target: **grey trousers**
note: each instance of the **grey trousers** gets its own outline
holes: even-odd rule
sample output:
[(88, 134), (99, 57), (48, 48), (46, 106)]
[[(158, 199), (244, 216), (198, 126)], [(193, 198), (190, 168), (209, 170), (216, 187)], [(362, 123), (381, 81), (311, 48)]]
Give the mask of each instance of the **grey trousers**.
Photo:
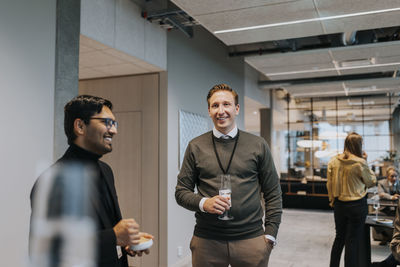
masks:
[(206, 239), (193, 236), (190, 244), (190, 248), (192, 253), (192, 267), (226, 267), (230, 264), (233, 267), (267, 267), (268, 265), (269, 257), (272, 249), (272, 245), (265, 241), (265, 237), (263, 235), (254, 238), (234, 241), (225, 241)]

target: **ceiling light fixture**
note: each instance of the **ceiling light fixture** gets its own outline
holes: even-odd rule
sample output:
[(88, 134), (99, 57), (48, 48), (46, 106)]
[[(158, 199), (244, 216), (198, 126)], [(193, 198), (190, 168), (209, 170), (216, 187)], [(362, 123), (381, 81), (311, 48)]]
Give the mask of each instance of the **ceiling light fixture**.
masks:
[(360, 87), (353, 87), (355, 88), (349, 87), (347, 87), (344, 89), (351, 93), (354, 92), (363, 92), (367, 91), (367, 92), (371, 91), (375, 91), (377, 90), (377, 86), (373, 85), (374, 86)]
[(270, 76), (289, 75), (306, 73), (321, 72), (329, 71), (344, 70), (356, 69), (367, 68), (378, 67), (393, 66), (400, 65), (400, 62), (396, 62), (394, 63), (387, 63), (371, 65), (354, 66), (344, 67), (331, 68), (319, 69), (312, 69), (296, 71), (281, 72), (275, 73), (265, 73), (265, 75)]
[(371, 57), (373, 58), (363, 59), (349, 60), (341, 61), (340, 64), (341, 67), (347, 67), (362, 66), (366, 66), (373, 65), (377, 62), (376, 61), (375, 57)]
[(301, 147), (302, 148), (318, 148), (322, 146), (322, 141), (318, 140), (300, 140), (298, 141), (297, 142), (297, 146)]
[(340, 131), (323, 131), (318, 137), (319, 139), (328, 140), (345, 139), (347, 137), (347, 133)]
[(374, 105), (375, 103), (375, 101), (371, 100), (373, 101), (360, 102), (362, 101), (358, 102), (353, 102), (348, 99), (347, 98), (348, 105), (351, 106), (357, 106), (370, 105)]
[(400, 7), (398, 8), (393, 8), (389, 9), (377, 10), (362, 12), (353, 13), (341, 15), (332, 16), (315, 18), (311, 19), (298, 20), (278, 23), (267, 24), (254, 26), (245, 27), (222, 30), (214, 31), (214, 34), (218, 34), (234, 32), (250, 30), (254, 30), (258, 29), (274, 27), (289, 25), (295, 24), (312, 22), (319, 21), (324, 21), (329, 20), (346, 18), (351, 17), (368, 15), (375, 14), (390, 12), (396, 11), (400, 11)]

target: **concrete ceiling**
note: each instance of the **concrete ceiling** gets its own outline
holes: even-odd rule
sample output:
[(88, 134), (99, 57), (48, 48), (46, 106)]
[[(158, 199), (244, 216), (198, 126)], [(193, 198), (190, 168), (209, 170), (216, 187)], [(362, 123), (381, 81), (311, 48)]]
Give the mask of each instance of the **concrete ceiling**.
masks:
[(130, 75), (149, 73), (161, 71), (161, 69), (142, 60), (107, 46), (81, 34), (80, 39), (79, 71), (79, 79), (88, 79), (106, 77)]
[[(393, 103), (397, 104), (397, 97), (400, 91), (400, 77), (399, 73), (400, 61), (400, 0), (387, 0), (383, 1), (369, 0), (255, 0), (251, 1), (233, 0), (221, 0), (217, 1), (205, 0), (170, 0), (227, 45), (230, 56), (243, 56), (245, 61), (260, 73), (259, 82), (261, 90), (282, 89), (296, 99), (315, 97), (321, 98), (366, 96), (373, 95), (378, 98), (388, 93), (393, 93)], [(79, 78), (85, 79), (156, 72), (160, 69), (141, 60), (104, 45), (82, 35), (80, 45)], [(387, 112), (376, 110), (376, 114), (387, 114)]]
[[(364, 30), (379, 29), (387, 27), (400, 27), (400, 0), (379, 1), (373, 0), (281, 0), (259, 1), (224, 0), (219, 1), (203, 0), (172, 0), (172, 2), (184, 10), (229, 47), (250, 47), (256, 51), (258, 46), (261, 50), (267, 41), (271, 41), (277, 43), (298, 38), (306, 38), (314, 36), (328, 36), (332, 34), (342, 33), (345, 39), (354, 33)], [(400, 65), (400, 41), (381, 42), (371, 39), (374, 43), (359, 45), (353, 45), (320, 49), (308, 49), (304, 51), (296, 51), (284, 53), (270, 53), (262, 55), (246, 56), (245, 61), (265, 76), (259, 80), (266, 81), (285, 81), (278, 83), (260, 83), (264, 89), (281, 88), (286, 89), (296, 97), (308, 97), (304, 91), (309, 84), (306, 79), (327, 77), (344, 76), (342, 83), (333, 82), (329, 85), (329, 78), (320, 89), (315, 85), (308, 91), (312, 97), (322, 92), (325, 96), (340, 95), (363, 94), (368, 93), (366, 88), (370, 86), (372, 94), (378, 91), (399, 91), (400, 82), (396, 75)], [(385, 81), (365, 81), (350, 83), (345, 82), (347, 75), (375, 73), (394, 73), (395, 78), (389, 78), (384, 74)], [(303, 79), (304, 84), (300, 82), (296, 84), (290, 83), (294, 79)], [(259, 26), (258, 29), (239, 30), (240, 28)], [(218, 33), (224, 30), (233, 30), (232, 32)], [(345, 88), (363, 88), (355, 90)], [(298, 89), (302, 93), (295, 94)]]
[[(222, 0), (218, 1), (210, 0), (173, 0), (171, 1), (185, 11), (227, 45), (233, 45), (310, 36), (342, 32), (349, 32), (383, 27), (398, 26), (400, 10), (387, 12), (382, 11), (400, 7), (400, 0), (387, 0), (383, 1), (369, 0), (273, 0), (266, 1), (258, 0), (251, 1), (233, 0)], [(245, 30), (240, 30), (224, 33), (218, 33), (218, 31), (231, 30), (259, 25), (259, 29)], [(333, 16), (339, 16), (372, 11), (376, 12), (337, 18)], [(293, 23), (301, 20), (305, 21), (301, 23)], [(320, 18), (330, 18), (324, 20)], [(292, 24), (284, 25), (288, 22)]]
[[(381, 96), (391, 92), (396, 97), (400, 91), (400, 79), (398, 73), (400, 66), (400, 0), (387, 0), (383, 1), (367, 0), (277, 0), (262, 1), (222, 0), (217, 1), (207, 0), (170, 0), (187, 13), (227, 45), (231, 56), (243, 56), (246, 62), (260, 72), (259, 84), (261, 89), (282, 89), (290, 94), (292, 98), (325, 97), (332, 100), (332, 97), (343, 97), (376, 95), (377, 99)], [(388, 114), (386, 110), (380, 111), (377, 106), (376, 113)], [(393, 103), (397, 104), (397, 99), (393, 98)]]

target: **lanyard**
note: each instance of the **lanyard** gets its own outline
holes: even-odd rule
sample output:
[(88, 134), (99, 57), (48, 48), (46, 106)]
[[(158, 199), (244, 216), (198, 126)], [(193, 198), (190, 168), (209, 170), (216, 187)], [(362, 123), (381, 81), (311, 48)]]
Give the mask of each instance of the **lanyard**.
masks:
[(228, 165), (226, 171), (222, 166), (222, 162), (221, 164), (220, 158), (217, 151), (213, 134), (212, 132), (211, 134), (213, 145), (214, 150), (220, 169), (224, 172), (222, 173), (227, 174), (229, 170), (234, 154), (236, 149), (239, 137), (239, 132), (238, 130), (237, 134), (233, 150), (229, 160)]

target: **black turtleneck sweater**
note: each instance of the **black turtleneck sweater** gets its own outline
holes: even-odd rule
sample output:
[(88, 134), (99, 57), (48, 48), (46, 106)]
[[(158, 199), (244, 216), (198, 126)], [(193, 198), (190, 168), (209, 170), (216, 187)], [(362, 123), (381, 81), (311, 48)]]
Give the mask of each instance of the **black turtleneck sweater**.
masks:
[(68, 149), (65, 154), (58, 162), (67, 160), (69, 161), (82, 163), (87, 165), (94, 169), (95, 173), (96, 183), (96, 188), (97, 192), (94, 193), (98, 195), (98, 200), (105, 210), (110, 216), (113, 220), (113, 224), (117, 224), (119, 220), (117, 221), (116, 205), (119, 203), (114, 203), (113, 201), (111, 189), (113, 186), (107, 184), (107, 181), (105, 176), (101, 169), (101, 164), (105, 165), (105, 163), (100, 161), (101, 156), (98, 155), (89, 151), (85, 150), (74, 144), (72, 144)]
[[(95, 174), (93, 184), (94, 186), (92, 194), (89, 198), (82, 197), (82, 200), (89, 199), (89, 213), (93, 220), (97, 226), (97, 230), (96, 234), (98, 247), (97, 254), (97, 264), (101, 267), (128, 267), (127, 261), (126, 252), (119, 260), (116, 247), (116, 238), (113, 227), (122, 219), (115, 190), (113, 173), (110, 167), (105, 163), (100, 160), (100, 156), (89, 151), (85, 150), (74, 144), (72, 144), (65, 153), (51, 168), (66, 166), (64, 164), (77, 163), (92, 167)], [(64, 213), (63, 209), (68, 203), (63, 196), (66, 190), (62, 183), (68, 182), (68, 177), (66, 181), (62, 181), (53, 186), (48, 205), (48, 217), (54, 217)], [(31, 203), (32, 207), (37, 186), (41, 178), (39, 177), (34, 186), (31, 193)], [(32, 208), (32, 215), (36, 211)]]

